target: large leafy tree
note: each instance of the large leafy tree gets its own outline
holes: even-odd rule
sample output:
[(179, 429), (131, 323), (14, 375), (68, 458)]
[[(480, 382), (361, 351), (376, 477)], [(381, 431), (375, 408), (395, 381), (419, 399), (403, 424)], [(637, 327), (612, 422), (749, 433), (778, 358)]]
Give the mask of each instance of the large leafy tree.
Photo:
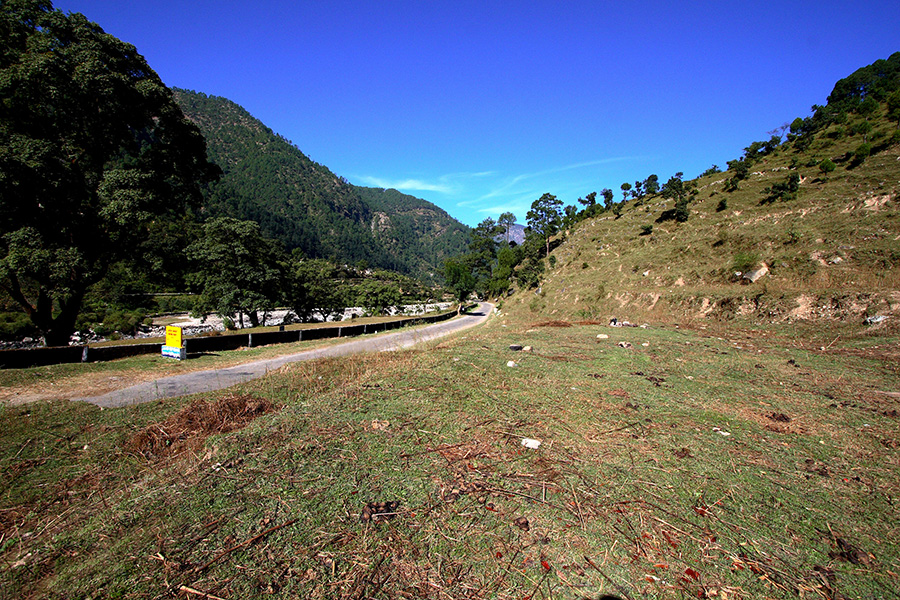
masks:
[(197, 312), (206, 313), (214, 312), (224, 317), (238, 316), (243, 328), (243, 314), (248, 315), (252, 327), (260, 324), (259, 313), (269, 311), (279, 304), (282, 298), (283, 266), (285, 261), (280, 248), (272, 241), (262, 235), (258, 224), (251, 221), (243, 221), (228, 217), (219, 217), (204, 224), (202, 236), (187, 248), (188, 257), (195, 262), (194, 282), (201, 289)]
[(314, 321), (316, 313), (320, 313), (325, 320), (340, 315), (350, 303), (348, 286), (338, 267), (324, 259), (310, 259), (303, 257), (300, 249), (295, 249), (290, 265), (289, 277), (286, 282), (286, 301), (302, 322)]
[(533, 202), (526, 216), (528, 224), (533, 234), (538, 236), (545, 242), (546, 252), (546, 256), (549, 256), (549, 251), (550, 237), (558, 232), (561, 221), (561, 215), (560, 210), (563, 204), (556, 196), (549, 193), (545, 193), (538, 199)]
[(445, 261), (444, 270), (444, 276), (447, 287), (453, 291), (455, 299), (458, 301), (461, 309), (463, 304), (469, 296), (475, 289), (477, 281), (472, 272), (472, 268), (468, 265), (464, 259), (449, 259)]
[(214, 175), (216, 170), (207, 160), (204, 141), (197, 128), (186, 119), (167, 88), (132, 46), (115, 38), (79, 14), (63, 14), (45, 0), (4, 0), (0, 6), (0, 286), (28, 315), (48, 345), (67, 344), (87, 290), (104, 277), (112, 264), (146, 254), (149, 231), (161, 220), (178, 217), (200, 199), (199, 182)]

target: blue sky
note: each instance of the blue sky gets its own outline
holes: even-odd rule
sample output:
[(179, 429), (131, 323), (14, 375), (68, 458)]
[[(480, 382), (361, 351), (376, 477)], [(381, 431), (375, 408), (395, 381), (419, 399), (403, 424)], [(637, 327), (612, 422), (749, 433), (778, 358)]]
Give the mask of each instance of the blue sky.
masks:
[(769, 132), (824, 103), (836, 80), (900, 49), (900, 5), (899, 1), (691, 2), (505, 2), (283, 1), (57, 0), (55, 8), (82, 13), (114, 35), (133, 44), (167, 84), (229, 98), (297, 145), (304, 153), (357, 185), (397, 188), (435, 203), (469, 226), (511, 210), (523, 223), (530, 204), (546, 191), (573, 205), (580, 196), (609, 187), (620, 197), (620, 185), (657, 174), (662, 182), (679, 170), (689, 177), (739, 156), (751, 141), (769, 139)]

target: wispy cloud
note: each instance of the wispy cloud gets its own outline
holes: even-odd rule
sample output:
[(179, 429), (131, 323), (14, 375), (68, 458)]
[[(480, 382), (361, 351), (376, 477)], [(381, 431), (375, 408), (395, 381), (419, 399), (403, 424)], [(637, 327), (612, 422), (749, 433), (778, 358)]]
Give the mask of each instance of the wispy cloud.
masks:
[(390, 180), (377, 177), (365, 176), (358, 178), (364, 183), (371, 186), (404, 191), (411, 191), (434, 192), (451, 195), (459, 193), (463, 191), (467, 180), (489, 177), (495, 174), (489, 171), (469, 173), (454, 173), (443, 175), (432, 181), (411, 178), (402, 180)]
[(401, 191), (418, 191), (435, 192), (447, 194), (452, 193), (455, 189), (447, 183), (433, 183), (415, 179), (397, 180), (388, 180), (375, 177), (362, 177), (361, 180), (367, 185), (388, 189), (395, 189)]
[[(544, 192), (551, 191), (548, 185), (548, 178), (558, 174), (596, 166), (639, 159), (635, 156), (615, 156), (569, 164), (542, 170), (499, 178), (484, 191), (473, 197), (460, 201), (456, 206), (463, 207), (470, 207), (479, 205), (486, 201), (494, 200), (492, 208), (477, 208), (478, 213), (495, 212), (498, 207), (507, 210), (523, 210), (529, 206), (534, 199)], [(554, 189), (558, 188), (559, 182), (554, 182)]]

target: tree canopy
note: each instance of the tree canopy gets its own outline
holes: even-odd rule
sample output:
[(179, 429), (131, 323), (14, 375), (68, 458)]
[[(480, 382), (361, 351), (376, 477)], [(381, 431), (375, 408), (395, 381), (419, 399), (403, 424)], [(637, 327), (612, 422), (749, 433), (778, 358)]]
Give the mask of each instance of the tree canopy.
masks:
[(167, 88), (134, 47), (110, 35), (80, 14), (65, 14), (42, 0), (13, 0), (0, 4), (0, 286), (23, 308), (49, 345), (67, 344), (87, 289), (102, 279), (112, 264), (146, 253), (149, 230), (161, 219), (176, 218), (200, 201), (200, 183), (214, 178), (217, 169), (207, 160), (205, 142), (198, 129), (186, 119)]
[(527, 222), (533, 233), (544, 240), (546, 248), (546, 255), (549, 256), (549, 249), (550, 237), (554, 235), (558, 230), (561, 222), (561, 216), (560, 209), (564, 203), (555, 196), (549, 193), (545, 193), (538, 199), (533, 202), (527, 214)]

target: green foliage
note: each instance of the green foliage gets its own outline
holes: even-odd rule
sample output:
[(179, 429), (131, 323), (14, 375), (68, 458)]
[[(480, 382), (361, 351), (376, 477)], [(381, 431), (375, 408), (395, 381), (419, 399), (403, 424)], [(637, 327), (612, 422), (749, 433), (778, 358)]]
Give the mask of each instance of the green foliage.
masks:
[(463, 261), (456, 259), (449, 259), (445, 261), (444, 272), (444, 277), (447, 285), (453, 292), (457, 302), (462, 303), (466, 301), (477, 285), (477, 281), (470, 268)]
[(533, 202), (527, 214), (527, 222), (531, 230), (531, 234), (538, 237), (545, 243), (546, 249), (546, 255), (549, 256), (549, 250), (550, 238), (558, 231), (561, 221), (560, 208), (563, 202), (555, 196), (549, 193), (545, 193), (538, 199)]
[(900, 88), (891, 94), (887, 99), (887, 118), (897, 122), (898, 128), (900, 128)]
[(512, 227), (516, 222), (516, 216), (511, 212), (503, 212), (498, 218), (497, 225), (502, 228), (506, 243), (509, 244), (510, 240), (510, 231)]
[(854, 151), (852, 157), (852, 162), (853, 166), (857, 166), (863, 162), (871, 155), (872, 151), (872, 144), (865, 142), (859, 145)]
[(791, 173), (784, 181), (776, 182), (764, 189), (763, 192), (765, 196), (760, 204), (765, 204), (773, 202), (777, 200), (783, 201), (787, 201), (796, 199), (800, 188), (800, 176), (796, 173)]
[(545, 265), (541, 257), (541, 240), (536, 237), (525, 238), (527, 239), (521, 250), (522, 261), (516, 272), (517, 282), (522, 289), (531, 289), (537, 287), (540, 283), (545, 271)]
[(656, 221), (661, 222), (672, 219), (679, 223), (686, 222), (689, 217), (689, 204), (692, 199), (696, 197), (698, 193), (695, 181), (686, 182), (682, 181), (683, 173), (679, 172), (670, 178), (662, 188), (661, 193), (664, 198), (675, 200), (675, 204), (674, 209), (664, 212)]
[(510, 289), (511, 283), (516, 267), (522, 259), (524, 248), (521, 246), (511, 247), (507, 246), (501, 248), (497, 255), (497, 264), (492, 274), (491, 280), (489, 284), (489, 292), (494, 297), (500, 297)]
[(872, 64), (857, 70), (849, 76), (838, 81), (827, 99), (829, 107), (833, 110), (850, 111), (871, 110), (872, 105), (865, 106), (866, 100), (871, 99), (880, 102), (886, 100), (890, 94), (900, 89), (900, 52), (896, 52), (885, 60), (877, 60)]
[(641, 226), (641, 231), (640, 235), (644, 236), (648, 236), (652, 234), (653, 230), (653, 225), (651, 224), (646, 224)]
[(613, 199), (613, 194), (612, 190), (608, 188), (605, 188), (600, 192), (604, 199), (604, 203), (608, 211), (612, 207)]
[(835, 163), (828, 158), (822, 160), (819, 164), (819, 169), (823, 176), (826, 176), (831, 173), (836, 169)]
[(718, 202), (716, 208), (716, 212), (722, 212), (726, 210), (727, 210), (728, 206), (726, 197), (722, 197)]
[[(430, 281), (431, 277), (439, 273), (445, 259), (458, 255), (465, 250), (471, 230), (434, 204), (396, 190), (353, 186), (353, 188), (374, 213), (370, 228), (378, 242), (390, 256), (395, 257), (400, 266), (392, 269), (417, 278)], [(515, 216), (509, 213), (512, 217), (511, 225), (515, 223)]]
[(325, 167), (311, 160), (285, 138), (277, 135), (241, 107), (227, 99), (184, 90), (176, 90), (176, 96), (187, 114), (197, 122), (208, 139), (210, 157), (224, 167), (224, 174), (219, 183), (209, 186), (205, 201), (206, 209), (211, 216), (228, 216), (257, 222), (265, 236), (280, 241), (288, 251), (299, 249), (309, 258), (324, 258), (336, 263), (356, 264), (365, 259), (372, 266), (396, 271), (426, 279), (438, 272), (445, 259), (460, 253), (467, 247), (469, 229), (433, 204), (398, 191), (354, 186)]
[(721, 173), (721, 169), (718, 166), (714, 164), (709, 168), (702, 173), (701, 173), (700, 177), (703, 177)]
[(399, 306), (402, 302), (402, 298), (400, 289), (396, 282), (390, 281), (368, 279), (355, 287), (354, 290), (357, 299), (355, 304), (364, 308), (369, 314), (378, 315), (386, 313), (389, 308)]
[(325, 259), (307, 259), (298, 251), (294, 251), (289, 266), (289, 278), (285, 287), (287, 303), (302, 322), (313, 321), (315, 312), (320, 311), (326, 320), (339, 314), (350, 304), (350, 292), (347, 278), (350, 276)]
[(734, 257), (732, 263), (732, 271), (744, 273), (751, 270), (759, 263), (760, 258), (758, 253), (750, 251), (740, 251)]
[(243, 314), (249, 316), (251, 326), (260, 325), (259, 312), (273, 310), (282, 300), (282, 264), (284, 259), (276, 245), (262, 235), (258, 224), (251, 221), (242, 221), (228, 217), (220, 217), (205, 223), (201, 238), (194, 242), (187, 250), (188, 257), (193, 261), (195, 271), (190, 280), (200, 289), (200, 296), (195, 310), (202, 314), (213, 312), (223, 317), (237, 314), (243, 328)]
[(736, 191), (739, 187), (740, 182), (748, 177), (750, 170), (750, 163), (745, 160), (741, 159), (728, 161), (728, 168), (732, 175), (726, 182), (725, 187), (725, 191), (730, 192)]
[(19, 339), (25, 337), (31, 337), (39, 334), (39, 332), (26, 314), (19, 312), (0, 312), (0, 339)]
[(687, 221), (689, 217), (689, 198), (686, 196), (677, 200), (675, 204), (675, 209), (674, 217), (676, 222), (682, 223)]
[(176, 220), (201, 200), (199, 183), (215, 176), (216, 169), (207, 162), (204, 141), (197, 128), (186, 119), (167, 88), (136, 51), (75, 12), (67, 15), (41, 2), (4, 2), (0, 7), (0, 115), (0, 263), (0, 286), (19, 304), (50, 345), (67, 344), (86, 295), (114, 263), (147, 257), (171, 247), (151, 241), (149, 232), (161, 222)]

